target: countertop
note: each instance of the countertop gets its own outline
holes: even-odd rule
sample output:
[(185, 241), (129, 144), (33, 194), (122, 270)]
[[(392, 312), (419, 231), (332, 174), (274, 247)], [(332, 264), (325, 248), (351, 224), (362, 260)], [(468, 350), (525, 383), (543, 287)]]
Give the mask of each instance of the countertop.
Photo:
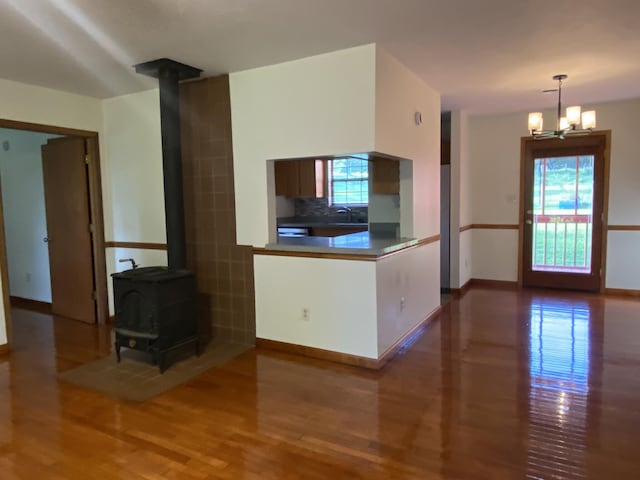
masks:
[(418, 244), (418, 239), (373, 235), (366, 231), (334, 237), (279, 237), (278, 243), (267, 244), (264, 249), (298, 252), (355, 254), (380, 256)]

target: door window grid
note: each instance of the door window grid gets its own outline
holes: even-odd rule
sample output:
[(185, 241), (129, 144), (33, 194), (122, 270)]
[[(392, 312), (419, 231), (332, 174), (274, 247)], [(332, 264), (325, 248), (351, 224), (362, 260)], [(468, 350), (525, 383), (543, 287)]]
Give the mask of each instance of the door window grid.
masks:
[(329, 181), (330, 205), (368, 205), (368, 200), (369, 181), (368, 178), (368, 161), (363, 159), (353, 158), (339, 158), (331, 161), (329, 168)]
[(591, 274), (592, 212), (594, 176), (594, 155), (548, 158), (536, 158), (534, 165), (532, 267), (533, 271), (548, 271)]

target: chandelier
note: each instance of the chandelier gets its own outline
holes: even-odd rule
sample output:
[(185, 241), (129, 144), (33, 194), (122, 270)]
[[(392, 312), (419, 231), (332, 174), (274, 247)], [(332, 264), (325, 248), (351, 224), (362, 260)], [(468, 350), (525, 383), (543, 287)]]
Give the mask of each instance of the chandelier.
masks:
[(543, 116), (542, 112), (535, 112), (529, 113), (528, 120), (528, 128), (533, 138), (538, 139), (543, 139), (554, 138), (563, 139), (567, 136), (576, 135), (586, 135), (591, 133), (596, 125), (596, 114), (595, 110), (581, 112), (581, 106), (576, 106), (566, 107), (566, 116), (561, 116), (562, 105), (561, 107), (562, 81), (569, 77), (565, 74), (560, 74), (552, 77), (554, 81), (558, 81), (558, 89), (544, 90), (545, 93), (558, 91), (557, 115), (555, 130), (543, 130)]

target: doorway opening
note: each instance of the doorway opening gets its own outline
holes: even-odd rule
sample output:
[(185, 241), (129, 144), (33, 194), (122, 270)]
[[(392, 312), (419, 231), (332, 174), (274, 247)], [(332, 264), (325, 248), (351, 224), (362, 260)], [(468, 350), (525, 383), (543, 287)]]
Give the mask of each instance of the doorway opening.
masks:
[[(51, 277), (49, 285), (38, 285), (38, 297), (46, 299), (35, 304), (47, 305), (48, 297), (54, 314), (91, 323), (106, 323), (108, 316), (107, 288), (100, 166), (97, 132), (88, 131), (0, 119), (0, 126), (9, 138), (22, 138), (28, 140), (31, 134), (35, 140), (30, 147), (32, 162), (41, 169), (33, 186), (40, 196), (40, 205), (35, 207), (42, 210), (46, 207), (46, 226), (41, 212), (38, 221), (44, 225), (29, 226), (23, 240), (40, 250), (42, 258), (37, 263), (49, 263), (39, 268), (50, 271)], [(8, 274), (9, 264), (16, 259), (0, 258), (2, 263), (6, 321), (11, 345), (10, 288)], [(11, 206), (5, 204), (2, 222), (5, 234), (0, 239), (2, 250), (6, 248), (11, 226), (7, 224), (7, 215), (20, 218), (20, 211), (7, 211)], [(18, 278), (28, 283), (36, 281), (30, 268)], [(7, 140), (1, 147), (8, 152), (13, 147)], [(85, 264), (84, 271), (80, 276), (77, 270), (77, 264)], [(80, 288), (89, 296), (88, 300), (77, 294)], [(33, 223), (31, 216), (25, 215), (23, 223)], [(74, 173), (69, 170), (71, 156), (76, 158), (73, 162)], [(80, 310), (74, 297), (82, 298)], [(81, 193), (80, 197), (71, 195), (72, 191)], [(73, 247), (74, 243), (80, 242), (81, 248)], [(10, 238), (14, 244), (20, 239)]]
[(441, 150), (440, 191), (440, 267), (441, 303), (447, 303), (451, 289), (451, 237), (450, 233), (451, 223), (451, 112), (443, 112), (441, 115)]
[(528, 138), (522, 139), (521, 180), (520, 265), (520, 284), (525, 287), (544, 287), (591, 291), (597, 292), (604, 290), (604, 277), (608, 175), (609, 132), (599, 132), (591, 135), (560, 140), (535, 140)]

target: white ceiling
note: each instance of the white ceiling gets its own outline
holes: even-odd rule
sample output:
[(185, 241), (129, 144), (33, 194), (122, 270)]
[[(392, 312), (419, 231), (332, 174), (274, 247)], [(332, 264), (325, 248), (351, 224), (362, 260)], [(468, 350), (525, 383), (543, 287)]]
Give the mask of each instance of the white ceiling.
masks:
[(557, 73), (568, 73), (564, 92), (567, 103), (588, 103), (640, 97), (640, 0), (629, 0), (189, 0), (0, 0), (0, 78), (104, 98), (155, 87), (155, 81), (135, 74), (131, 65), (165, 56), (203, 69), (209, 75), (232, 72), (375, 42), (399, 59), (443, 95), (443, 109), (464, 109), (477, 113), (516, 111), (554, 106), (555, 96), (543, 96), (539, 91), (556, 86), (550, 77)]

